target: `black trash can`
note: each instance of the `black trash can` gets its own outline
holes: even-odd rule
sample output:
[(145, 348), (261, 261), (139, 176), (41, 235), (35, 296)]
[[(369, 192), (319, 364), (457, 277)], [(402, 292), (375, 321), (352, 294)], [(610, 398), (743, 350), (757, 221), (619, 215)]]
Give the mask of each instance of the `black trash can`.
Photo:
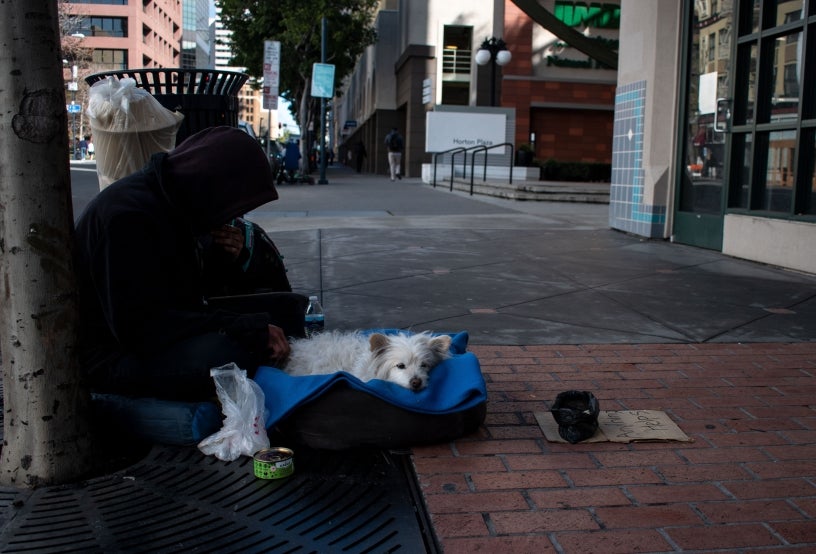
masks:
[(210, 69), (160, 68), (158, 69), (130, 69), (96, 73), (88, 76), (84, 79), (91, 85), (110, 76), (134, 79), (137, 87), (141, 88), (150, 93), (167, 109), (181, 112), (185, 117), (177, 133), (176, 144), (180, 143), (189, 136), (208, 127), (223, 125), (237, 127), (238, 121), (238, 91), (248, 79), (248, 75), (244, 73)]

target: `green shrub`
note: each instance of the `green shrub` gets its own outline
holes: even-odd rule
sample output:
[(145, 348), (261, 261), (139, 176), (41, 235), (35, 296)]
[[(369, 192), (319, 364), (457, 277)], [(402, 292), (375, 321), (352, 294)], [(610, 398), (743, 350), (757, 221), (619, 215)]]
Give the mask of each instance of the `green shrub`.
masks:
[(611, 164), (606, 163), (586, 162), (560, 162), (551, 158), (543, 161), (535, 159), (534, 164), (539, 166), (541, 170), (539, 175), (541, 180), (563, 181), (580, 182), (609, 182), (611, 179)]

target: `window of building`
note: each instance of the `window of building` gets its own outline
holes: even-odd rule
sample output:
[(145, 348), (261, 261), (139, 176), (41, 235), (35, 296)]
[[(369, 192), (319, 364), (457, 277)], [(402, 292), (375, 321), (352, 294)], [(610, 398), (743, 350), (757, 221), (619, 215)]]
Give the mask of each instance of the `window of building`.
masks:
[(442, 57), (442, 104), (469, 105), (473, 49), (472, 26), (446, 25), (443, 34)]
[(802, 46), (816, 42), (816, 22), (804, 16), (804, 4), (814, 6), (815, 2), (744, 1), (739, 4), (740, 32), (737, 41), (737, 83), (734, 96), (734, 118), (731, 130), (732, 152), (728, 205), (730, 209), (764, 213), (776, 217), (796, 217), (816, 214), (816, 176), (814, 172), (816, 117), (816, 51)]
[(809, 186), (804, 187), (807, 189), (801, 197), (801, 202), (798, 208), (798, 213), (816, 215), (816, 130), (811, 129), (803, 133), (802, 149), (808, 154), (802, 156), (803, 163), (801, 172), (806, 182), (809, 182)]
[(93, 62), (98, 71), (114, 71), (127, 69), (128, 65), (128, 54), (127, 50), (121, 49), (93, 49)]
[(71, 4), (96, 4), (119, 5), (128, 5), (128, 0), (71, 0)]
[(78, 16), (73, 18), (76, 22), (75, 26), (76, 32), (88, 36), (100, 36), (125, 38), (128, 36), (127, 29), (127, 18), (121, 17)]

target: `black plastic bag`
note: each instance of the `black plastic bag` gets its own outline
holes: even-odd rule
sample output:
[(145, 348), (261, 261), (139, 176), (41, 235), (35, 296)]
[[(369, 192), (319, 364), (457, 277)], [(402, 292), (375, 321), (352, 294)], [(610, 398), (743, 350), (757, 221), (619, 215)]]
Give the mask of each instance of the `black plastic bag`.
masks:
[(572, 390), (559, 393), (550, 411), (558, 424), (559, 435), (565, 440), (572, 444), (588, 439), (594, 435), (598, 427), (599, 404), (597, 399), (591, 392)]

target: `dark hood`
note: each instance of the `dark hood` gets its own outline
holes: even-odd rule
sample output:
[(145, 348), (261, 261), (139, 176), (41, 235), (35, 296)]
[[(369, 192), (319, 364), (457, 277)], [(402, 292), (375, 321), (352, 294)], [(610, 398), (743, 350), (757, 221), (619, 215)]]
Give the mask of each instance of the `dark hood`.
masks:
[(222, 126), (205, 129), (189, 137), (167, 155), (162, 165), (162, 185), (171, 203), (188, 217), (194, 233), (204, 234), (238, 216), (278, 198), (271, 169), (266, 156), (259, 144), (246, 133), (236, 128)]

